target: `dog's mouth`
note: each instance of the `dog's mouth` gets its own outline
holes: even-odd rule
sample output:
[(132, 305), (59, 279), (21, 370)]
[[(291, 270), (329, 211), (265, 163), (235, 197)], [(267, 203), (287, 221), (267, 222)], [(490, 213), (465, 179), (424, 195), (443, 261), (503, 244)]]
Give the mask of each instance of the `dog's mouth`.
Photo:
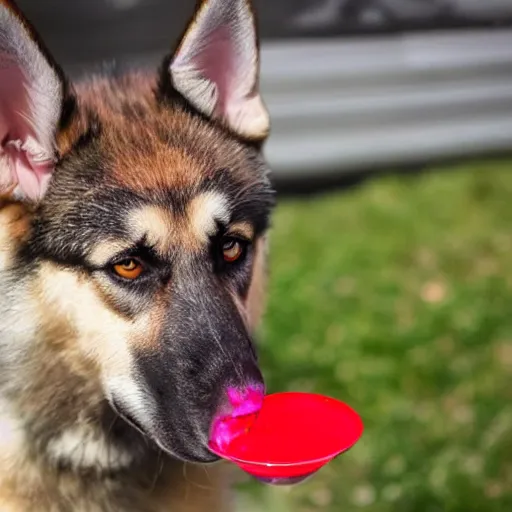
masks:
[(146, 438), (150, 438), (150, 437), (143, 427), (130, 413), (123, 410), (116, 401), (115, 399), (112, 399), (111, 406), (114, 412), (123, 420), (130, 426), (133, 428)]
[(110, 403), (112, 409), (115, 414), (131, 428), (142, 436), (146, 441), (146, 446), (153, 446), (156, 450), (160, 450), (179, 460), (207, 464), (217, 462), (220, 458), (216, 453), (211, 450), (209, 446), (196, 447), (191, 450), (186, 448), (185, 444), (180, 443), (179, 447), (168, 445), (154, 433), (150, 433), (134, 416), (120, 405), (121, 404), (113, 399)]

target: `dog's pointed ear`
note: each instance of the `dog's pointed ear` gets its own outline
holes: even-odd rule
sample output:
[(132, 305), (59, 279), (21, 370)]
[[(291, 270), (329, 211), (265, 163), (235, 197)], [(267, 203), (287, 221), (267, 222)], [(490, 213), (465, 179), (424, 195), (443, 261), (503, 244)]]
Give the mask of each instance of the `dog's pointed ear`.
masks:
[(195, 108), (203, 114), (224, 124), (241, 138), (258, 141), (267, 137), (269, 130), (269, 115), (259, 93), (259, 47), (257, 39), (256, 22), (250, 0), (203, 0), (170, 62), (168, 69), (163, 71), (169, 73), (171, 86)]
[(67, 85), (62, 73), (39, 40), (36, 33), (12, 0), (0, 0), (0, 193), (12, 193), (15, 197), (31, 201), (37, 201), (44, 195), (55, 164), (56, 145), (55, 138), (62, 112), (67, 89)]

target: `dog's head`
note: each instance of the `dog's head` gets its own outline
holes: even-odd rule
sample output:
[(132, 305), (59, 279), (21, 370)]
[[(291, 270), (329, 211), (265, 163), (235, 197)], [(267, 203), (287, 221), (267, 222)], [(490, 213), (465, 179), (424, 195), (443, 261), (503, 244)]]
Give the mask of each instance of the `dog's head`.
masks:
[(32, 316), (34, 338), (66, 361), (78, 373), (95, 375), (112, 407), (174, 456), (193, 461), (214, 461), (206, 446), (215, 417), (248, 413), (260, 407), (264, 385), (250, 336), (260, 313), (265, 257), (265, 234), (273, 198), (261, 149), (269, 129), (269, 119), (258, 90), (259, 58), (255, 23), (249, 0), (204, 0), (177, 48), (165, 61), (153, 79), (137, 73), (121, 78), (96, 78), (73, 88), (20, 12), (9, 0), (0, 0), (0, 190), (15, 200), (31, 207), (30, 226), (19, 238), (9, 264)]

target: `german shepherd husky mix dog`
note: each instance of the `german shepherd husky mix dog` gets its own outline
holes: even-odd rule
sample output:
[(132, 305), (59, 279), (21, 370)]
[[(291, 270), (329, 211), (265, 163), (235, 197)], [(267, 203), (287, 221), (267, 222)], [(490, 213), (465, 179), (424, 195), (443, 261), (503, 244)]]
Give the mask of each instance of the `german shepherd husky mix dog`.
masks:
[(209, 438), (222, 435), (219, 419), (258, 411), (265, 391), (251, 336), (261, 314), (264, 294), (266, 232), (274, 198), (261, 148), (269, 130), (269, 117), (259, 93), (259, 52), (255, 22), (250, 0), (203, 0), (181, 41), (154, 75), (135, 73), (115, 78), (96, 76), (72, 86), (13, 1), (0, 1), (0, 512), (94, 512), (98, 511), (189, 512), (229, 510), (227, 464), (203, 465), (219, 460), (208, 448)]

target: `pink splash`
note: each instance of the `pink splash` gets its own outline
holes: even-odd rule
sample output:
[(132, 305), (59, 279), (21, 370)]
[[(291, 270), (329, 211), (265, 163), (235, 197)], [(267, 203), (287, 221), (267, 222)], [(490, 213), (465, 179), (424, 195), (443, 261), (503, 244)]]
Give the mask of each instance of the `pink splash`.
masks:
[(230, 403), (233, 408), (230, 414), (231, 417), (237, 417), (254, 413), (260, 410), (264, 399), (264, 392), (260, 387), (250, 386), (247, 389), (241, 390), (234, 388), (229, 388), (227, 392), (228, 398)]
[(244, 389), (228, 388), (227, 393), (229, 404), (229, 409), (225, 412), (220, 414), (214, 421), (212, 428), (210, 439), (211, 444), (219, 449), (223, 449), (236, 438), (243, 434), (247, 433), (254, 422), (262, 406), (264, 397), (264, 392), (262, 388), (250, 386)]

